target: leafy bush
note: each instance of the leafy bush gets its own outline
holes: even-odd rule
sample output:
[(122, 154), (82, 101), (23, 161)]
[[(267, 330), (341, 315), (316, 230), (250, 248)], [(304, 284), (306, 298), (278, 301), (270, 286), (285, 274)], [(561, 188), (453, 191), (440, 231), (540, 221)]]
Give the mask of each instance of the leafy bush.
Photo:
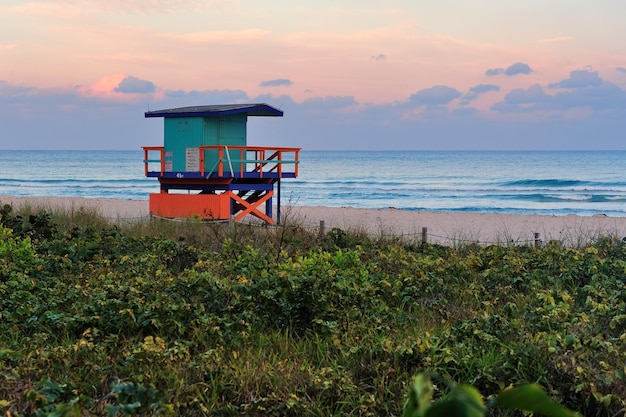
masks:
[(267, 229), (267, 236), (228, 236), (223, 229), (211, 231), (222, 240), (204, 245), (201, 235), (180, 240), (179, 229), (173, 236), (151, 235), (101, 223), (79, 227), (30, 221), (5, 209), (0, 234), (0, 413), (14, 415), (145, 415), (173, 413), (179, 415), (401, 415), (414, 375), (424, 372), (441, 375), (441, 381), (459, 381), (433, 394), (432, 405), (453, 392), (455, 386), (473, 386), (471, 390), (462, 389), (451, 397), (485, 393), (484, 404), (491, 415), (510, 415), (507, 410), (492, 406), (491, 399), (511, 385), (540, 384), (550, 398), (587, 416), (613, 416), (624, 412), (626, 393), (626, 316), (626, 245), (621, 241), (605, 238), (590, 246), (575, 249), (552, 243), (543, 248), (466, 245), (455, 248), (370, 239), (335, 230), (329, 239), (301, 239), (290, 233)]
[(434, 387), (429, 378), (420, 373), (415, 379), (409, 391), (408, 398), (404, 408), (403, 417), (446, 417), (450, 416), (463, 417), (480, 417), (492, 414), (495, 407), (505, 408), (535, 413), (548, 417), (575, 417), (576, 414), (562, 407), (549, 398), (540, 387), (535, 384), (530, 384), (507, 388), (495, 396), (486, 405), (478, 389), (468, 385), (452, 383), (448, 393), (436, 401), (432, 401)]
[(7, 283), (13, 279), (25, 279), (31, 271), (41, 265), (39, 261), (28, 237), (20, 238), (14, 236), (12, 230), (0, 225), (0, 280)]

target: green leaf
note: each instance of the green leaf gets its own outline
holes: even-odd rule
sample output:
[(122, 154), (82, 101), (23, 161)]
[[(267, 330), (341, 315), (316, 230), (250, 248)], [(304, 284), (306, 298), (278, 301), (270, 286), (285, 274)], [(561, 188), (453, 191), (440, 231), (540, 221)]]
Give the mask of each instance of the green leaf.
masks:
[(519, 387), (506, 389), (499, 394), (494, 401), (494, 405), (500, 407), (527, 411), (544, 415), (546, 417), (574, 417), (579, 415), (554, 402), (542, 389), (538, 384), (528, 384)]
[(433, 392), (433, 386), (430, 380), (430, 378), (420, 373), (415, 378), (413, 384), (410, 388), (408, 398), (403, 411), (403, 417), (424, 417), (431, 404), (431, 400)]
[[(430, 407), (424, 417), (472, 417), (476, 416), (471, 409), (469, 404), (457, 398), (450, 398), (448, 399), (443, 399), (438, 401)], [(482, 413), (477, 415), (483, 417)]]
[(486, 409), (482, 397), (480, 393), (475, 387), (468, 385), (458, 385), (452, 393), (454, 397), (464, 402), (468, 407), (466, 415), (476, 417), (484, 416)]
[(119, 408), (119, 406), (116, 406), (108, 404), (105, 407), (106, 412), (107, 410), (107, 416), (110, 417), (114, 417), (118, 414)]
[(482, 397), (477, 389), (468, 385), (455, 385), (450, 393), (445, 397), (434, 403), (425, 413), (425, 417), (447, 417), (451, 416), (458, 417), (484, 417), (486, 410)]

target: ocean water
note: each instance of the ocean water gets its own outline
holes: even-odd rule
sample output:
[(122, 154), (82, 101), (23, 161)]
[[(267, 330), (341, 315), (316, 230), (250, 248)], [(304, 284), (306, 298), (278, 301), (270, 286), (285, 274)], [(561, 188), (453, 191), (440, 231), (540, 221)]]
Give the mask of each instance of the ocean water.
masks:
[[(444, 152), (430, 151), (304, 151), (300, 155), (300, 176), (296, 179), (286, 179), (281, 182), (282, 204), (303, 205), (318, 205), (338, 207), (384, 208), (393, 207), (398, 209), (564, 215), (568, 214), (626, 216), (626, 151), (448, 151)], [(146, 200), (150, 192), (158, 192), (158, 180), (144, 177), (143, 151), (0, 151), (0, 195), (33, 196), (62, 196), (99, 197)]]

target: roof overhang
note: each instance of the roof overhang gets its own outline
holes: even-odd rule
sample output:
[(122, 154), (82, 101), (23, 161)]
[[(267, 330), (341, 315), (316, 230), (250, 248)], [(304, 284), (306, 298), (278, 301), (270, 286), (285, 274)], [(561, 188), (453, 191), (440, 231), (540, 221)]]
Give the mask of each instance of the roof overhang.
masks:
[(193, 106), (176, 108), (159, 110), (145, 112), (145, 117), (163, 117), (167, 118), (186, 117), (217, 117), (243, 113), (249, 116), (262, 116), (283, 117), (283, 111), (263, 103), (257, 103), (255, 104), (238, 104), (216, 105)]

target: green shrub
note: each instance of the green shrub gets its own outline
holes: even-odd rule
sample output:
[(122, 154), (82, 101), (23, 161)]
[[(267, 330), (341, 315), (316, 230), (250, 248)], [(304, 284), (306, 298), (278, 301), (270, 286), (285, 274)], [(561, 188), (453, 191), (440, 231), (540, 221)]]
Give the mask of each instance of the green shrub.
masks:
[[(0, 237), (0, 413), (17, 416), (74, 413), (85, 415), (129, 414), (230, 415), (401, 415), (407, 390), (415, 374), (426, 372), (441, 375), (432, 405), (449, 394), (458, 400), (484, 392), (483, 405), (494, 416), (516, 413), (493, 405), (491, 399), (510, 386), (541, 385), (552, 399), (587, 416), (613, 416), (624, 412), (626, 393), (626, 317), (626, 250), (622, 241), (603, 239), (596, 244), (571, 250), (555, 242), (543, 248), (465, 245), (457, 248), (371, 239), (334, 230), (329, 239), (307, 239), (296, 230), (216, 227), (191, 231), (172, 229), (172, 234), (137, 232), (113, 225), (55, 225), (53, 221), (31, 222), (29, 217), (4, 211)], [(457, 385), (472, 387), (455, 391)]]

